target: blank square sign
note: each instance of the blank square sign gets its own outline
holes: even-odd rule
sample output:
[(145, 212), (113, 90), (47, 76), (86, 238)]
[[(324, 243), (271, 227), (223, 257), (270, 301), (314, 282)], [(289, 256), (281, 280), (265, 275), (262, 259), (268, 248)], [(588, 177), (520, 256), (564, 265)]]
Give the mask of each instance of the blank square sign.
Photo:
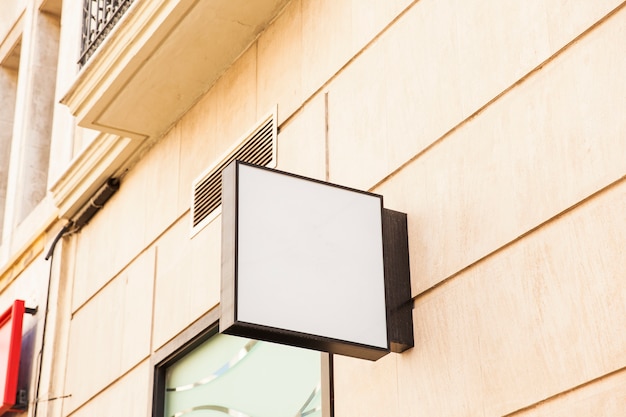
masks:
[(222, 181), (222, 316), (220, 322), (221, 332), (375, 360), (388, 352), (382, 233), (382, 196), (371, 194), (236, 161), (224, 169)]

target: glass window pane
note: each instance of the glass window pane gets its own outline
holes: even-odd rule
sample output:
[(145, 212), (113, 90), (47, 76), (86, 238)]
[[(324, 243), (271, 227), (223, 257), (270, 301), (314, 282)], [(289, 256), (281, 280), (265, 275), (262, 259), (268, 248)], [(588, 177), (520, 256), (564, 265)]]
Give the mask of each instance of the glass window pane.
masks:
[(237, 337), (217, 334), (166, 369), (165, 417), (199, 416), (222, 417), (229, 415), (235, 417), (295, 417), (302, 416), (321, 417), (321, 360), (319, 352)]

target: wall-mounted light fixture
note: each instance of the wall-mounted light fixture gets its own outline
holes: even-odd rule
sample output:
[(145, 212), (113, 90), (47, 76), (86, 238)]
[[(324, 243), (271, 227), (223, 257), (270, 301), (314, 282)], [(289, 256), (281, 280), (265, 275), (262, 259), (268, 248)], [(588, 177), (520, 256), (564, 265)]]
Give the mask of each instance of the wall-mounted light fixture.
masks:
[(406, 215), (384, 209), (382, 196), (262, 167), (235, 161), (224, 169), (222, 176), (222, 280), (220, 332), (373, 360), (380, 358), (391, 351), (400, 352), (413, 346), (413, 338)]

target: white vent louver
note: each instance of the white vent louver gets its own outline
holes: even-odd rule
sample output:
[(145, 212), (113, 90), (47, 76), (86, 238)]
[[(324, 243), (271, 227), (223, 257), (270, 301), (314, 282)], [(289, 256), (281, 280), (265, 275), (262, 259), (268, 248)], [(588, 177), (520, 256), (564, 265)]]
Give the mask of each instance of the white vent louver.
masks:
[(276, 113), (274, 112), (263, 119), (256, 128), (243, 137), (215, 164), (211, 166), (193, 181), (192, 190), (191, 221), (191, 237), (197, 233), (221, 213), (221, 174), (224, 167), (234, 160), (238, 160), (263, 166), (276, 167), (276, 142), (277, 132)]

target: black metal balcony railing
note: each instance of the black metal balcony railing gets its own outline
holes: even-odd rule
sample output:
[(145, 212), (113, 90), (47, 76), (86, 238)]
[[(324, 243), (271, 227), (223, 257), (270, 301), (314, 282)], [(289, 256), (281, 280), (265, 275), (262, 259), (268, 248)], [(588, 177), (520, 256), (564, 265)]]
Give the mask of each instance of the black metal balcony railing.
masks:
[(78, 64), (82, 67), (102, 42), (121, 17), (131, 4), (133, 0), (84, 0), (83, 13), (83, 21), (81, 43), (81, 55)]

